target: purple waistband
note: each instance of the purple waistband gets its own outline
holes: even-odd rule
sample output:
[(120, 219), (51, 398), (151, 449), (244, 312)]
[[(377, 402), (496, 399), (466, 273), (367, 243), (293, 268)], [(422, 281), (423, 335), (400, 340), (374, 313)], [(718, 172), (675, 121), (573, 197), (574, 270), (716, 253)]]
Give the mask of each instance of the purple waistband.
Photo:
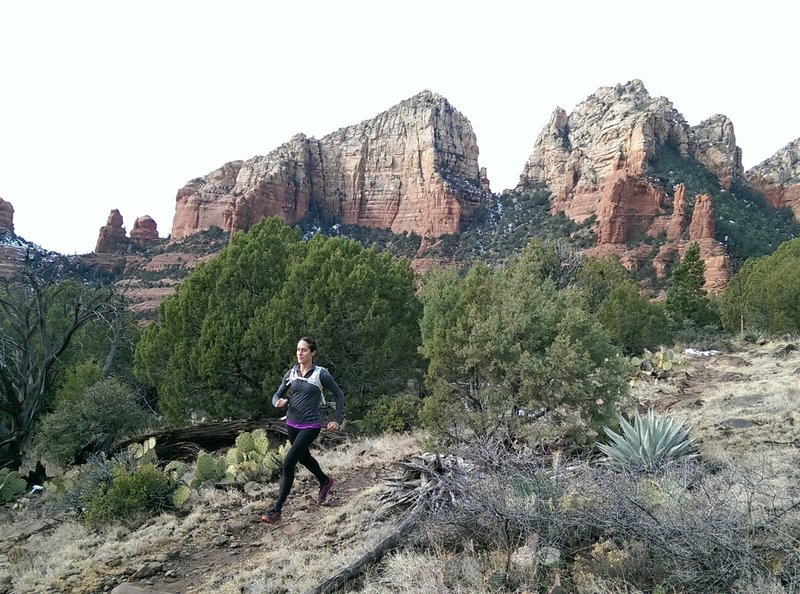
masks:
[(304, 429), (315, 429), (313, 428), (321, 429), (322, 426), (321, 423), (301, 424), (297, 423), (287, 420), (286, 423), (289, 426), (295, 429), (301, 430)]

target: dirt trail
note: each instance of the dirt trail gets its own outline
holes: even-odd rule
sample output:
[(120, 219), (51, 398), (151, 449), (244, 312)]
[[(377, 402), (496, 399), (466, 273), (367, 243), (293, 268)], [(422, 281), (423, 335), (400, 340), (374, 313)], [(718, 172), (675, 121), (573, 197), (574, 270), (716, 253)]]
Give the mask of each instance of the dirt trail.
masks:
[(710, 447), (724, 443), (724, 447), (730, 451), (752, 451), (762, 448), (781, 448), (794, 449), (800, 442), (800, 348), (790, 343), (767, 344), (732, 354), (720, 354), (713, 356), (687, 356), (665, 380), (638, 380), (632, 390), (644, 407), (651, 405), (657, 410), (665, 411), (691, 428), (700, 442)]
[(322, 551), (331, 546), (346, 547), (354, 544), (320, 528), (334, 523), (347, 502), (355, 499), (366, 490), (380, 484), (394, 472), (388, 468), (380, 472), (359, 472), (338, 474), (335, 489), (323, 506), (316, 504), (317, 484), (313, 478), (298, 478), (283, 513), (282, 520), (278, 525), (268, 525), (259, 521), (259, 514), (268, 509), (272, 499), (266, 498), (222, 514), (223, 522), (219, 527), (219, 533), (210, 548), (205, 538), (197, 542), (177, 543), (175, 548), (167, 552), (176, 568), (174, 573), (162, 571), (151, 577), (142, 579), (129, 578), (126, 583), (160, 592), (187, 593), (214, 592), (219, 585), (264, 562), (263, 549), (284, 550), (318, 548)]

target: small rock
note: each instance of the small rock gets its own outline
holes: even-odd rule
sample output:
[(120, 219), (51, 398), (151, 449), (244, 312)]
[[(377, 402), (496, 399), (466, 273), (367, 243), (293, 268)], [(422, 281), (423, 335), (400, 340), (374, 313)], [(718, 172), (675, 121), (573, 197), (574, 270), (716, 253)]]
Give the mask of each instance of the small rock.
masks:
[(256, 498), (260, 497), (265, 494), (266, 489), (265, 485), (262, 484), (255, 481), (250, 481), (245, 484), (243, 488), (244, 494), (251, 498)]
[(214, 537), (212, 541), (212, 544), (216, 546), (222, 546), (228, 543), (229, 537), (225, 535), (219, 535), (215, 537)]
[(754, 427), (756, 426), (756, 423), (745, 419), (739, 418), (732, 418), (723, 422), (723, 427), (731, 429), (742, 429)]
[(540, 550), (539, 554), (542, 564), (548, 567), (552, 567), (558, 565), (561, 559), (561, 554), (559, 550), (554, 547), (545, 547)]
[(162, 564), (158, 562), (152, 562), (145, 564), (135, 572), (132, 576), (133, 579), (141, 579), (145, 578), (150, 577), (158, 573), (162, 570)]

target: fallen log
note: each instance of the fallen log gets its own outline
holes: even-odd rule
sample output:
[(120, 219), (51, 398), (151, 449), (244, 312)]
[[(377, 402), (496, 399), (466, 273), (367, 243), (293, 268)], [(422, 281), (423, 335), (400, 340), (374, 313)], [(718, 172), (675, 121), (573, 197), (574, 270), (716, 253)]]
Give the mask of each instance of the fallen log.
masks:
[[(120, 451), (135, 443), (140, 443), (152, 437), (156, 440), (155, 450), (157, 458), (162, 461), (181, 460), (193, 460), (202, 451), (212, 452), (219, 449), (232, 446), (240, 433), (252, 431), (259, 428), (265, 430), (268, 435), (277, 442), (283, 442), (288, 436), (284, 420), (259, 418), (253, 419), (202, 423), (186, 427), (161, 430), (132, 437), (116, 444), (111, 453)], [(345, 439), (345, 434), (323, 431), (319, 439), (319, 444), (339, 443)]]
[(413, 512), (389, 535), (368, 551), (357, 560), (341, 569), (305, 594), (323, 594), (337, 591), (344, 585), (361, 575), (367, 566), (377, 563), (388, 553), (405, 543), (405, 537), (414, 527), (419, 516), (419, 508)]

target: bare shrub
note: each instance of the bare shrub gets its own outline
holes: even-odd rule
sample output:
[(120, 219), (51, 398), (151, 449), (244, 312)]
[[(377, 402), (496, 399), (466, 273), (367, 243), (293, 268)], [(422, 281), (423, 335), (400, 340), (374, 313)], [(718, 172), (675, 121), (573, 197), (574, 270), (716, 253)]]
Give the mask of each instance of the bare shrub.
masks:
[[(498, 444), (472, 444), (460, 454), (475, 466), (475, 471), (462, 478), (462, 494), (427, 518), (426, 529), (427, 546), (459, 555), (469, 545), (488, 559), (490, 553), (504, 552), (505, 566), (483, 562), (484, 571), (503, 570), (516, 587), (538, 588), (547, 583), (548, 566), (571, 566), (570, 579), (580, 591), (591, 592), (599, 581), (615, 585), (616, 591), (730, 592), (749, 584), (774, 582), (789, 592), (800, 592), (800, 502), (777, 468), (764, 462), (736, 465), (684, 459), (668, 465), (659, 476), (644, 476), (581, 460), (560, 464), (551, 456), (517, 452)], [(531, 550), (530, 565), (523, 571), (511, 561), (525, 547)]]

